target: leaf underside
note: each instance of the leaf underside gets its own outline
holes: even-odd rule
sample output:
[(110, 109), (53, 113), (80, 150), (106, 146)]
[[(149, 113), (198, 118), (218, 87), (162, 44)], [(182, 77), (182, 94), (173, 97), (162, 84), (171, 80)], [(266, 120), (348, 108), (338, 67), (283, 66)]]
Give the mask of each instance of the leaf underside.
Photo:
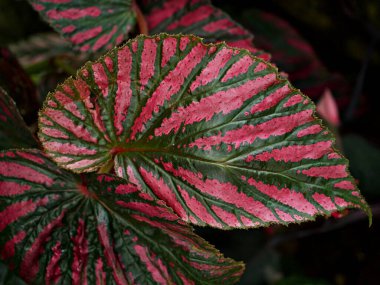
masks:
[(74, 46), (82, 51), (94, 51), (107, 50), (120, 43), (127, 38), (129, 31), (133, 29), (136, 20), (135, 13), (132, 9), (132, 0), (104, 0), (100, 1), (96, 0), (29, 0), (33, 7), (54, 29), (71, 42)]
[(76, 175), (59, 168), (43, 154), (37, 150), (21, 151), (14, 150), (0, 153), (0, 257), (29, 284), (180, 284), (230, 284), (237, 281), (243, 270), (243, 265), (230, 259), (226, 259), (205, 241), (198, 236), (162, 203), (152, 199), (148, 194), (140, 192), (137, 187), (116, 176), (101, 174)]
[(326, 214), (348, 207), (359, 207), (369, 212), (367, 205), (347, 170), (347, 162), (333, 147), (333, 136), (314, 116), (314, 106), (309, 99), (280, 77), (274, 67), (244, 50), (233, 49), (223, 44), (205, 45), (196, 36), (172, 36), (163, 34), (153, 37), (139, 36), (121, 48), (113, 50), (96, 62), (87, 64), (78, 73), (76, 78), (70, 78), (49, 95), (40, 114), (39, 125), (39, 137), (47, 152), (59, 165), (77, 172), (104, 170), (114, 161), (116, 173), (134, 183), (154, 197), (164, 200), (184, 221), (221, 228), (266, 226), (271, 223), (285, 224), (313, 219), (317, 214)]
[(8, 149), (13, 148), (24, 148), (37, 147), (38, 143), (37, 142), (26, 125), (17, 108), (15, 103), (9, 95), (0, 87), (0, 150)]
[(188, 34), (192, 34), (204, 38), (205, 42), (210, 43), (222, 42), (225, 41), (229, 46), (248, 49), (255, 55), (269, 61), (270, 55), (256, 48), (253, 44), (253, 35), (233, 20), (223, 11), (213, 6), (209, 0), (144, 0), (142, 7), (149, 28), (150, 34), (156, 34), (164, 32), (173, 34), (177, 33)]

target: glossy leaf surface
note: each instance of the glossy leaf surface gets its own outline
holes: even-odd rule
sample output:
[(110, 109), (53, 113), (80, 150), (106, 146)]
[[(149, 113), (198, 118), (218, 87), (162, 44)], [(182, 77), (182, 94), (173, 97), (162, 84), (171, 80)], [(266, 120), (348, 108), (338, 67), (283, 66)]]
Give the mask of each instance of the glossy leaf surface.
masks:
[(159, 35), (155, 37), (139, 37), (121, 48), (113, 50), (95, 63), (89, 63), (78, 72), (77, 79), (70, 78), (48, 97), (40, 114), (40, 138), (47, 152), (58, 164), (77, 172), (110, 169), (114, 160), (117, 174), (128, 179), (150, 194), (163, 200), (183, 219), (192, 223), (223, 228), (234, 227), (252, 227), (278, 223), (294, 222), (312, 219), (318, 214), (327, 214), (334, 210), (349, 207), (368, 209), (347, 169), (347, 161), (333, 149), (333, 137), (314, 116), (314, 106), (311, 101), (279, 76), (275, 68), (246, 51), (234, 49), (223, 45), (204, 45), (198, 37)]
[(26, 125), (17, 108), (15, 103), (5, 91), (0, 87), (0, 150), (14, 148), (24, 148), (37, 147), (38, 143), (37, 142)]
[(135, 13), (132, 9), (132, 0), (33, 0), (29, 0), (36, 11), (38, 11), (45, 20), (52, 25), (52, 27), (82, 51), (96, 51), (109, 49), (123, 41), (135, 24)]
[(253, 43), (253, 35), (236, 22), (227, 14), (221, 10), (211, 5), (211, 1), (207, 0), (143, 0), (142, 8), (145, 14), (150, 34), (155, 34), (163, 32), (172, 34), (176, 33), (191, 34), (202, 37), (208, 43), (213, 43), (225, 41), (229, 45), (233, 47), (244, 48), (249, 50), (255, 55), (267, 60), (270, 58), (270, 55), (256, 48)]
[(1, 153), (0, 164), (0, 257), (29, 284), (203, 284), (230, 284), (236, 282), (242, 272), (242, 264), (224, 258), (211, 246), (198, 236), (162, 203), (152, 199), (149, 195), (138, 190), (136, 186), (116, 176), (88, 174), (79, 176), (60, 169), (39, 151), (10, 151)]

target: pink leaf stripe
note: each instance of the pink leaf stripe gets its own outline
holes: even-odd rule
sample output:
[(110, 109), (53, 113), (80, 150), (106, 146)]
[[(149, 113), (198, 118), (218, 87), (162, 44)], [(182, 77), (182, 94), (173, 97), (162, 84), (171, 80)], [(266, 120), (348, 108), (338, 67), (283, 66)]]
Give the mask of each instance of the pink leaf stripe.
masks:
[(154, 37), (139, 37), (112, 51), (96, 62), (88, 64), (78, 72), (77, 78), (69, 79), (47, 98), (40, 116), (40, 138), (48, 154), (62, 166), (77, 172), (92, 171), (115, 161), (115, 171), (154, 197), (164, 200), (185, 222), (222, 228), (263, 226), (272, 223), (285, 223), (309, 220), (318, 215), (349, 207), (359, 207), (369, 212), (367, 205), (347, 170), (347, 161), (333, 149), (333, 137), (314, 116), (314, 104), (278, 75), (275, 68), (244, 50), (233, 49), (223, 44), (205, 46), (198, 37), (159, 35)]
[(37, 147), (37, 143), (35, 139), (27, 127), (17, 108), (15, 103), (9, 95), (0, 87), (0, 150), (14, 148), (24, 148)]
[(59, 0), (29, 0), (36, 11), (38, 11), (45, 20), (52, 25), (52, 27), (82, 51), (96, 51), (109, 49), (114, 46), (121, 43), (127, 37), (129, 32), (135, 26), (135, 15), (132, 9), (131, 0), (120, 1), (116, 0), (105, 1)]
[(211, 1), (207, 0), (144, 0), (142, 8), (146, 16), (150, 34), (155, 34), (164, 32), (172, 34), (176, 33), (191, 34), (204, 38), (206, 42), (212, 43), (225, 41), (229, 45), (233, 47), (244, 48), (249, 50), (255, 55), (269, 61), (270, 55), (255, 47), (253, 43), (253, 35), (233, 20), (223, 11), (211, 5)]
[(168, 208), (148, 195), (139, 191), (137, 187), (116, 176), (91, 174), (79, 176), (60, 169), (39, 151), (8, 151), (0, 153), (0, 258), (14, 270), (29, 284), (55, 284), (59, 283), (78, 284), (231, 284), (237, 281), (243, 270), (243, 265), (225, 258), (205, 241), (193, 233), (190, 227), (186, 225)]

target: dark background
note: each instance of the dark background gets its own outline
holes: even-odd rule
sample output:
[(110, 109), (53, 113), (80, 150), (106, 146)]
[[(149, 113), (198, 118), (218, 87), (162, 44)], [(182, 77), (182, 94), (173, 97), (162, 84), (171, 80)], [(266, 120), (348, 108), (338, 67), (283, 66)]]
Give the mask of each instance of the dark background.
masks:
[[(380, 0), (268, 0), (264, 1), (220, 0), (212, 3), (225, 11), (255, 35), (254, 44), (272, 53), (272, 61), (283, 71), (289, 74), (290, 81), (317, 102), (322, 94), (321, 90), (326, 87), (330, 88), (337, 99), (342, 123), (337, 131), (340, 137), (342, 151), (350, 160), (351, 172), (358, 179), (360, 188), (373, 210), (373, 224), (368, 228), (368, 219), (363, 213), (353, 210), (342, 214), (343, 218), (319, 218), (314, 222), (286, 227), (275, 226), (265, 229), (222, 231), (203, 228), (196, 228), (197, 232), (213, 244), (227, 256), (246, 262), (246, 271), (240, 284), (335, 284), (339, 285), (358, 284), (380, 284), (380, 150), (379, 124), (380, 120), (379, 104), (380, 30)], [(32, 35), (50, 30), (24, 0), (0, 0), (0, 46), (11, 45)], [(28, 71), (38, 83), (41, 94), (50, 90), (59, 82), (67, 77), (67, 71), (58, 68), (52, 73), (35, 76), (33, 69)], [(313, 53), (297, 52), (286, 44), (289, 26), (296, 30), (301, 41), (313, 49)], [(263, 11), (286, 21), (288, 26), (281, 28), (275, 32), (266, 26), (276, 26), (276, 22), (262, 23), (255, 17)], [(305, 73), (304, 79), (292, 80), (294, 74), (303, 70), (312, 71), (310, 77)]]

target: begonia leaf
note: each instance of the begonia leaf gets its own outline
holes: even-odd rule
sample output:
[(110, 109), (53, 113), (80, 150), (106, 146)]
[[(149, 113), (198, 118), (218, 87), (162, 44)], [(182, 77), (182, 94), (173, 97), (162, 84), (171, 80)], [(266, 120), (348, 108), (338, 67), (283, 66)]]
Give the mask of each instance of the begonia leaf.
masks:
[(236, 227), (254, 227), (277, 223), (283, 224), (314, 219), (315, 215), (326, 214), (348, 207), (359, 207), (371, 213), (347, 169), (347, 161), (335, 149), (333, 136), (314, 115), (315, 107), (310, 100), (279, 75), (276, 68), (245, 50), (234, 49), (222, 44), (204, 44), (196, 36), (174, 36), (162, 34), (154, 37), (140, 36), (118, 49), (113, 50), (97, 61), (86, 64), (78, 73), (76, 78), (70, 78), (49, 95), (39, 118), (39, 137), (49, 156), (60, 165), (76, 172), (107, 171), (114, 165), (117, 174), (134, 182), (144, 191), (166, 202), (183, 220), (196, 224), (225, 228)]
[(132, 0), (36, 0), (29, 0), (34, 8), (57, 31), (82, 51), (96, 51), (109, 49), (114, 46), (121, 43), (127, 37), (130, 30), (134, 27), (136, 20), (135, 12), (132, 8)]
[(0, 258), (29, 284), (217, 284), (228, 284), (235, 283), (242, 273), (243, 265), (225, 258), (210, 245), (198, 236), (168, 208), (161, 202), (138, 190), (136, 186), (119, 177), (105, 174), (77, 175), (59, 168), (42, 153), (37, 150), (22, 151), (14, 150), (0, 153)]
[(213, 43), (225, 41), (229, 45), (233, 47), (244, 48), (249, 50), (255, 55), (267, 60), (270, 58), (270, 55), (254, 46), (253, 41), (253, 35), (232, 19), (228, 14), (212, 5), (210, 0), (144, 0), (141, 6), (146, 18), (150, 34), (156, 34), (164, 32), (174, 34), (174, 33), (191, 34), (202, 37), (208, 43)]

